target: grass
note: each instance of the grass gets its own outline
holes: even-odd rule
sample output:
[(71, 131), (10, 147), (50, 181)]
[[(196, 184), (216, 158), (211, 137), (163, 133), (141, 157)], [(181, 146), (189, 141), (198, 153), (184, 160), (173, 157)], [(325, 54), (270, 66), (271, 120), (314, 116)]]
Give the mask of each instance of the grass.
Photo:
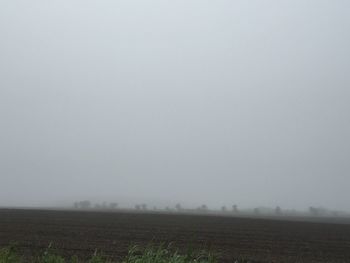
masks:
[(148, 262), (163, 263), (190, 263), (194, 262), (199, 263), (213, 263), (217, 262), (215, 258), (212, 254), (205, 252), (194, 252), (190, 251), (185, 255), (180, 254), (178, 251), (174, 251), (169, 248), (164, 248), (161, 246), (157, 247), (149, 247), (144, 250), (140, 250), (136, 247), (131, 248), (128, 255), (124, 261), (121, 262), (126, 263), (144, 263)]
[[(89, 260), (85, 261), (87, 263), (216, 263), (217, 261), (213, 255), (209, 253), (201, 251), (200, 252), (196, 252), (189, 250), (185, 255), (180, 253), (176, 250), (174, 250), (169, 247), (166, 247), (162, 246), (150, 246), (146, 249), (142, 249), (136, 246), (130, 248), (127, 256), (121, 262), (112, 261), (107, 258), (100, 255), (95, 252)], [(49, 246), (42, 255), (32, 261), (32, 263), (83, 263), (77, 256), (74, 256), (69, 260), (55, 253), (50, 244)], [(25, 263), (26, 261), (17, 252), (14, 245), (0, 249), (0, 263)]]
[(12, 263), (23, 262), (21, 257), (17, 255), (18, 254), (14, 251), (14, 247), (12, 246), (11, 246), (4, 248), (0, 249), (0, 263)]

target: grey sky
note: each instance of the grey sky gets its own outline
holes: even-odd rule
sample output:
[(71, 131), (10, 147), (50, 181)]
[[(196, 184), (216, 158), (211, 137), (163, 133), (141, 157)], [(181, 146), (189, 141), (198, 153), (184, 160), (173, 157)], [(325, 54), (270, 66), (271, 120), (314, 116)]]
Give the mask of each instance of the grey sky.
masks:
[(41, 205), (88, 198), (96, 200), (116, 200), (123, 204), (144, 201), (160, 205), (180, 202), (187, 205), (207, 204), (213, 206), (237, 204), (243, 206), (279, 206), (300, 209), (310, 205), (349, 210), (350, 188), (350, 73), (350, 1), (312, 0), (264, 1), (142, 0), (89, 1), (83, 0), (31, 1), (1, 0), (0, 8), (0, 205)]

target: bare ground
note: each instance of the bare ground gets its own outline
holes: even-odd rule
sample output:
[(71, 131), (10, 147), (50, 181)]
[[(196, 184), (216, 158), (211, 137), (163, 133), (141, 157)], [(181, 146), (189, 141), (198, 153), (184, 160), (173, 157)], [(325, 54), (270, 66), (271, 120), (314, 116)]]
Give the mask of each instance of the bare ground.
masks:
[(103, 251), (105, 255), (118, 260), (125, 256), (130, 245), (136, 245), (145, 246), (149, 244), (168, 243), (184, 251), (188, 248), (209, 250), (218, 255), (221, 262), (232, 262), (236, 258), (242, 257), (258, 262), (350, 262), (350, 224), (338, 224), (330, 222), (308, 222), (281, 220), (243, 218), (201, 215), (187, 215), (144, 213), (74, 211), (0, 209), (0, 246), (5, 246), (15, 241), (19, 250), (29, 260), (43, 251), (51, 243), (63, 255), (69, 257), (75, 254), (82, 258), (90, 257), (96, 250)]

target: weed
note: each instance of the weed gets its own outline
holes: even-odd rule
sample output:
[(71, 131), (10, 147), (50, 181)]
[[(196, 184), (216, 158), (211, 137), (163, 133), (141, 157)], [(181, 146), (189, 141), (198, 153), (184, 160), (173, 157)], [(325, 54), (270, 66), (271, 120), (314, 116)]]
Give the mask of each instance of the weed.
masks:
[(4, 248), (0, 249), (0, 263), (18, 263), (22, 262), (22, 258), (19, 256), (17, 254), (14, 247), (12, 246), (11, 246)]
[[(149, 246), (144, 249), (142, 249), (136, 246), (131, 247), (127, 256), (121, 263), (215, 263), (217, 262), (215, 258), (212, 254), (203, 252), (203, 251), (196, 253), (191, 249), (184, 256), (170, 246), (166, 247), (161, 245), (159, 246)], [(56, 254), (52, 248), (51, 243), (41, 256), (36, 259), (33, 263), (78, 263), (80, 262), (77, 256), (73, 256), (68, 262), (61, 256)], [(13, 246), (0, 249), (0, 263), (20, 263), (24, 262), (20, 256), (16, 252)], [(114, 263), (96, 252), (92, 256), (86, 263)]]

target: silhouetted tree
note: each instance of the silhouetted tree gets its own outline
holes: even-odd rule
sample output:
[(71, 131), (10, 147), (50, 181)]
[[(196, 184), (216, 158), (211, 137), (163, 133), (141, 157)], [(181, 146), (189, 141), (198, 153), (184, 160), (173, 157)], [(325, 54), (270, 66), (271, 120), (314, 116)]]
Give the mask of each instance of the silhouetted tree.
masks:
[(83, 200), (85, 201), (80, 201), (79, 203), (79, 207), (83, 209), (90, 209), (91, 207), (91, 202), (87, 200)]
[(282, 215), (282, 210), (278, 205), (275, 209), (275, 214), (278, 215)]
[(177, 211), (181, 211), (182, 209), (182, 207), (180, 203), (177, 203), (175, 207)]
[(309, 210), (310, 214), (314, 216), (318, 216), (319, 214), (319, 209), (311, 206), (310, 208), (309, 206)]
[(238, 210), (238, 206), (236, 204), (232, 206), (232, 210), (234, 213), (238, 213), (239, 211)]
[(204, 204), (200, 206), (199, 209), (200, 211), (204, 211), (204, 212), (208, 211), (208, 209), (207, 205)]
[(332, 211), (331, 214), (331, 216), (336, 217), (340, 216), (339, 215), (339, 212), (337, 211)]
[(116, 209), (118, 207), (118, 203), (114, 202), (113, 202), (109, 204), (109, 208), (112, 209)]

